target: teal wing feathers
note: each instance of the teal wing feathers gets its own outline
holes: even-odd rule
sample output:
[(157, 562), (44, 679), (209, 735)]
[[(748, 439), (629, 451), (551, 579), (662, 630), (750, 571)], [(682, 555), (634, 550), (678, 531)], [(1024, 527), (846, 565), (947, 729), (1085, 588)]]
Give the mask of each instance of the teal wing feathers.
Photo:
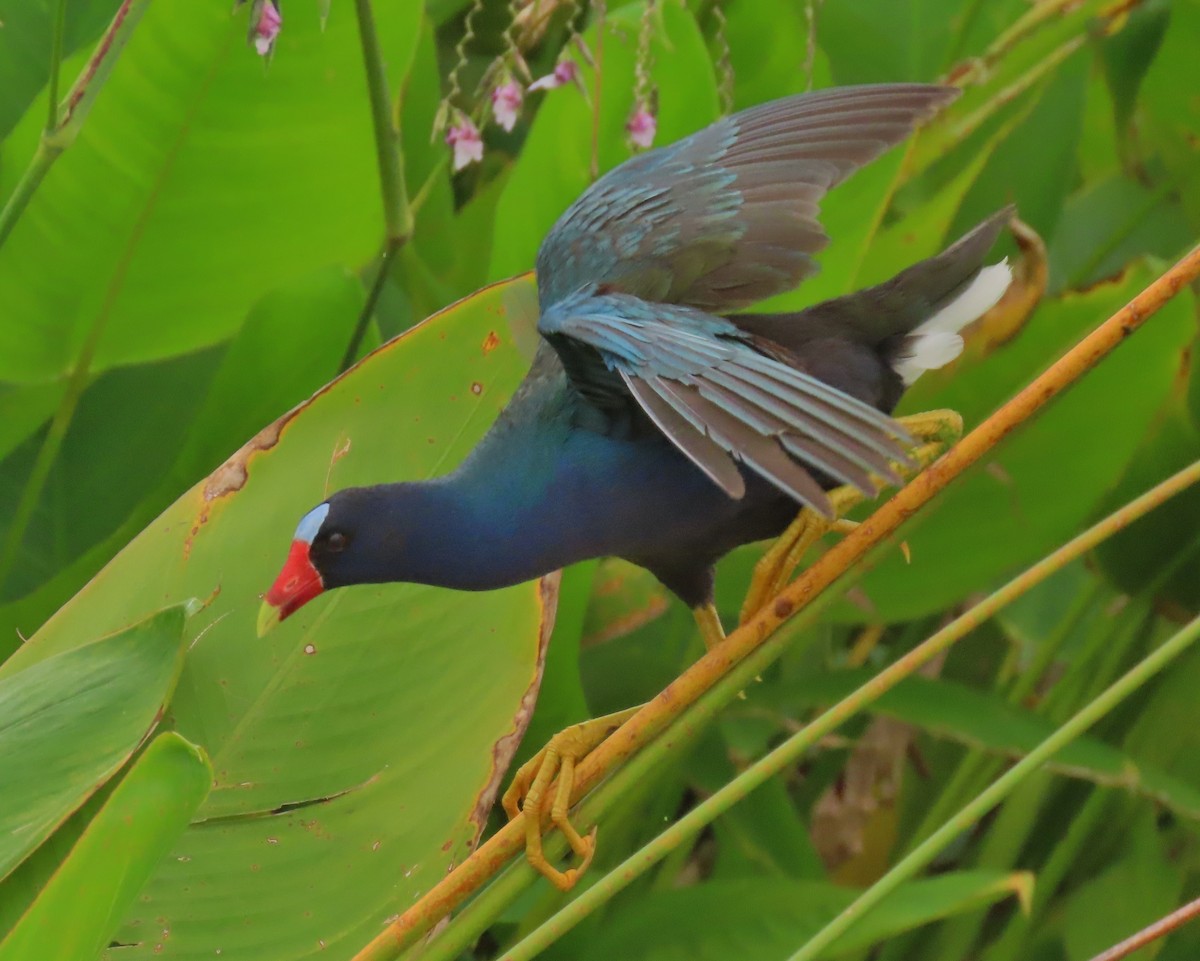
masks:
[(635, 401), (663, 434), (731, 497), (742, 497), (745, 484), (736, 462), (742, 463), (800, 502), (829, 517), (832, 510), (821, 486), (795, 457), (843, 483), (851, 484), (873, 497), (872, 473), (896, 481), (890, 462), (905, 460), (905, 433), (889, 416), (759, 351), (735, 325), (721, 317), (683, 306), (649, 303), (634, 296), (588, 289), (564, 298), (543, 313), (539, 331), (556, 348), (576, 389), (598, 406)]

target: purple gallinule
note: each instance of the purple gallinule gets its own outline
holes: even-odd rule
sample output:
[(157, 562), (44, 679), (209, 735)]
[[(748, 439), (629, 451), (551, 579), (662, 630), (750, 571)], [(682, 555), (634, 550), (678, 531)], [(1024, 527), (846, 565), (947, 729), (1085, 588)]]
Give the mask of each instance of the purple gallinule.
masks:
[[(837, 88), (788, 97), (734, 114), (672, 145), (636, 156), (597, 181), (563, 214), (542, 243), (537, 259), (542, 341), (527, 376), (489, 432), (456, 470), (437, 479), (339, 490), (300, 520), (285, 567), (266, 596), (259, 621), (260, 633), (328, 589), (358, 584), (405, 581), (465, 590), (502, 588), (591, 557), (619, 555), (648, 569), (691, 608), (709, 645), (724, 637), (712, 603), (714, 562), (737, 545), (784, 534), (756, 571), (746, 613), (776, 592), (809, 544), (851, 499), (877, 495), (879, 480), (896, 484), (915, 439), (940, 435), (948, 419), (931, 414), (898, 421), (888, 416), (906, 387), (924, 370), (943, 366), (963, 349), (958, 331), (995, 304), (1009, 284), (1008, 266), (982, 264), (1009, 212), (999, 213), (938, 255), (877, 286), (788, 314), (730, 313), (795, 285), (816, 268), (811, 257), (828, 242), (816, 216), (821, 195), (910, 133), (914, 125), (957, 96), (954, 88), (914, 84)], [(553, 818), (586, 864), (594, 846), (566, 821), (571, 763), (619, 719), (614, 716), (551, 741), (551, 749), (518, 775), (506, 807), (527, 787), (526, 805), (539, 810), (558, 755), (567, 756)], [(559, 873), (540, 855), (540, 818), (530, 817), (529, 859), (560, 886), (569, 887), (581, 868)]]

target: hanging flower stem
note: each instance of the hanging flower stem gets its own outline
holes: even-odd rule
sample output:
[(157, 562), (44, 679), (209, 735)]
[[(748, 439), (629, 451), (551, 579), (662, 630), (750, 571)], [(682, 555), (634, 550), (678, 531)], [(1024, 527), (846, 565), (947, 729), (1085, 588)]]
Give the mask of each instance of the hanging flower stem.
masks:
[(338, 370), (343, 372), (352, 365), (359, 351), (385, 282), (388, 269), (395, 254), (411, 238), (414, 220), (408, 197), (402, 150), (398, 131), (392, 121), (391, 101), (383, 59), (370, 0), (354, 0), (373, 122), (385, 228), (385, 236), (376, 274)]

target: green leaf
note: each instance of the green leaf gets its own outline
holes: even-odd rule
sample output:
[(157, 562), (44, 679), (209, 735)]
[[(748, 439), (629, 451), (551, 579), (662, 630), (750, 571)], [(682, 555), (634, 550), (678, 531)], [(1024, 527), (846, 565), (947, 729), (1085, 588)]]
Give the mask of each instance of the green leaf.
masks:
[(580, 673), (580, 643), (586, 614), (598, 565), (597, 561), (586, 561), (564, 569), (560, 583), (556, 614), (535, 710), (520, 749), (514, 761), (514, 766), (523, 763), (539, 751), (558, 732), (591, 716), (584, 694)]
[(827, 299), (844, 295), (862, 286), (863, 261), (879, 229), (891, 200), (900, 169), (906, 154), (904, 148), (896, 148), (853, 175), (849, 183), (834, 190), (822, 200), (820, 219), (832, 243), (820, 256), (820, 271), (795, 289), (762, 303), (754, 310), (773, 311), (795, 310)]
[(1185, 251), (1194, 238), (1181, 209), (1170, 197), (1170, 184), (1152, 190), (1122, 175), (1114, 176), (1089, 184), (1068, 198), (1062, 212), (1062, 218), (1049, 249), (1052, 293), (1066, 287), (1077, 288), (1089, 286), (1117, 273), (1128, 263), (1147, 254), (1173, 259)]
[[(529, 718), (554, 607), (553, 582), (530, 583), (491, 593), (457, 593), (413, 585), (374, 585), (338, 590), (311, 603), (262, 640), (254, 635), (259, 596), (279, 570), (297, 519), (332, 488), (445, 473), (469, 451), (501, 408), (527, 368), (505, 323), (534, 311), (534, 286), (526, 280), (489, 288), (387, 344), (257, 437), (150, 525), (8, 662), (11, 670), (74, 646), (81, 624), (98, 629), (180, 596), (211, 598), (200, 619), (207, 630), (190, 650), (171, 712), (176, 730), (208, 751), (215, 772), (212, 792), (159, 871), (151, 879), (116, 939), (141, 946), (122, 950), (122, 957), (154, 956), (142, 932), (163, 917), (172, 934), (164, 950), (181, 957), (244, 956), (292, 959), (317, 951), (321, 941), (338, 954), (349, 955), (378, 931), (381, 921), (409, 905), (476, 844), (499, 781)], [(253, 906), (253, 924), (229, 924)]]
[(1194, 95), (1195, 56), (1200, 43), (1200, 0), (1175, 0), (1170, 7), (1169, 26), (1158, 53), (1143, 82), (1141, 96), (1143, 115), (1139, 138), (1155, 150), (1157, 156), (1180, 186), (1181, 199), (1194, 234), (1200, 229), (1200, 167), (1195, 163), (1196, 132), (1200, 127), (1200, 104)]
[[(758, 878), (733, 881), (714, 881), (684, 889), (656, 892), (627, 907), (584, 945), (576, 945), (580, 961), (620, 958), (624, 961), (727, 961), (782, 961), (855, 899), (855, 891), (824, 882)], [(837, 942), (825, 956), (835, 957), (865, 948), (932, 921), (1003, 900), (1016, 894), (1024, 897), (1031, 883), (1028, 875), (985, 871), (955, 872), (907, 884), (860, 921), (852, 932)]]
[(1141, 84), (1160, 47), (1170, 19), (1170, 4), (1165, 0), (1152, 0), (1130, 10), (1127, 24), (1114, 36), (1105, 38), (1100, 47), (1104, 76), (1112, 95), (1114, 119), (1117, 129), (1123, 132), (1128, 126), (1136, 105)]
[[(1163, 840), (1157, 832), (1154, 811), (1143, 809), (1133, 820), (1132, 828), (1124, 836), (1123, 853), (1114, 863), (1072, 895), (1065, 907), (1062, 938), (1067, 957), (1088, 958), (1100, 953), (1172, 911), (1179, 905), (1183, 883), (1173, 853), (1164, 849)], [(1157, 954), (1162, 945), (1161, 940), (1157, 945), (1132, 955), (1140, 961), (1148, 961)]]
[[(208, 792), (212, 771), (202, 751), (173, 732), (159, 735), (137, 760), (78, 840), (68, 857), (9, 935), (0, 944), (0, 961), (57, 961), (78, 961), (95, 957), (108, 945), (122, 919), (151, 873), (156, 870)], [(170, 937), (170, 929), (147, 926), (143, 934), (160, 944)]]
[[(1095, 555), (1103, 570), (1121, 590), (1134, 595), (1153, 586), (1160, 600), (1175, 606), (1183, 612), (1200, 610), (1200, 532), (1195, 521), (1200, 515), (1200, 488), (1193, 486), (1108, 540), (1098, 548)], [(1146, 435), (1122, 478), (1106, 498), (1100, 510), (1111, 511), (1195, 460), (1200, 453), (1200, 428), (1183, 405), (1186, 371), (1186, 363), (1181, 369), (1176, 394)]]
[(191, 425), (174, 472), (182, 487), (219, 465), (229, 448), (299, 403), (336, 375), (340, 361), (363, 306), (364, 296), (360, 282), (344, 268), (334, 267), (319, 270), (268, 293), (251, 308), (241, 329), (229, 345), (210, 384), (202, 406)]
[[(107, 637), (87, 643), (90, 633), (72, 633), (73, 648), (26, 666), (11, 661), (0, 668), (0, 796), (0, 879), (7, 875), (126, 761), (159, 719), (182, 664), (183, 608), (177, 605)], [(90, 637), (105, 629), (97, 625)]]
[(1046, 239), (1053, 236), (1066, 196), (1074, 184), (1077, 146), (1081, 133), (1087, 82), (1092, 59), (1089, 49), (1084, 49), (1070, 56), (1044, 84), (1030, 113), (990, 154), (984, 167), (969, 189), (951, 226), (950, 235), (956, 237), (1008, 202), (1015, 203), (1020, 217)]
[(1196, 713), (1195, 693), (1200, 682), (1200, 652), (1190, 652), (1159, 680), (1154, 689), (1153, 696), (1139, 707), (1137, 717), (1124, 741), (1125, 748), (1140, 766), (1170, 771), (1175, 777), (1200, 790), (1200, 730), (1194, 722)]
[[(771, 875), (801, 879), (822, 879), (825, 871), (806, 826), (783, 778), (774, 778), (753, 791), (714, 823), (713, 828), (718, 841), (718, 860), (714, 868), (714, 877), (725, 879), (737, 877)], [(738, 772), (729, 764), (724, 779), (713, 788), (718, 789), (734, 777)]]
[[(967, 52), (982, 54), (981, 61), (966, 61), (951, 74), (954, 81), (965, 88), (962, 97), (950, 111), (933, 121), (918, 147), (912, 169), (921, 172), (950, 155), (959, 153), (956, 148), (1009, 112), (1010, 105), (1028, 91), (1035, 91), (1069, 59), (1101, 25), (1111, 28), (1114, 19), (1121, 24), (1120, 11), (1104, 0), (1085, 0), (1070, 4), (1058, 2), (1033, 6), (1008, 0), (1004, 3), (974, 3), (972, 37), (959, 46), (955, 59)], [(1021, 166), (1040, 171), (1051, 160), (1036, 150), (1037, 142), (1029, 142), (1035, 153), (1020, 157)], [(1066, 130), (1078, 124), (1078, 117), (1066, 116), (1060, 118)], [(1051, 184), (1061, 177), (1061, 171), (1049, 171)], [(1028, 171), (1013, 170), (1018, 179), (1028, 177)]]
[[(189, 437), (181, 427), (191, 422), (204, 400), (218, 360), (217, 352), (210, 350), (166, 360), (105, 371), (85, 390), (42, 491), (42, 495), (20, 547), (21, 560), (0, 590), (0, 598), (7, 601), (26, 595), (111, 534), (160, 487)], [(44, 441), (44, 432), (37, 432), (0, 464), (0, 490), (6, 503), (16, 504)], [(6, 538), (13, 515), (10, 510), (0, 521), (0, 539)], [(160, 509), (171, 497), (152, 502), (151, 509)], [(175, 495), (187, 485), (177, 484), (169, 496)], [(144, 524), (152, 514), (139, 518)]]
[[(949, 680), (909, 677), (874, 702), (871, 711), (910, 723), (932, 734), (1008, 757), (1022, 757), (1050, 735), (1056, 727), (1054, 721), (1015, 707), (997, 693), (977, 690)], [(1061, 774), (1123, 789), (1159, 802), (1185, 818), (1200, 819), (1200, 786), (1189, 783), (1162, 768), (1135, 762), (1128, 754), (1093, 737), (1081, 737), (1058, 753), (1047, 767)], [(873, 677), (873, 671), (852, 670), (795, 680), (777, 695), (788, 711), (825, 706), (850, 694)]]
[(13, 449), (48, 420), (57, 407), (65, 388), (63, 382), (19, 387), (0, 384), (0, 461), (4, 460)]
[[(803, 92), (808, 79), (802, 67), (806, 62), (809, 30), (804, 5), (785, 0), (761, 0), (755, 3), (734, 3), (722, 8), (726, 21), (725, 31), (733, 75), (734, 110), (741, 110), (782, 96)], [(814, 51), (814, 87), (821, 88), (831, 85), (823, 49)], [(762, 43), (765, 36), (770, 36), (771, 43)], [(714, 61), (720, 55), (714, 50)]]
[[(4, 139), (48, 80), (54, 20), (59, 0), (0, 0), (0, 92), (0, 142)], [(119, 6), (118, 0), (66, 0), (64, 51), (68, 54), (96, 39), (106, 22)], [(64, 69), (60, 83), (60, 92), (65, 93), (76, 76)]]
[[(85, 393), (47, 486), (44, 507), (31, 524), (17, 586), (38, 588), (0, 609), (0, 656), (7, 654), (7, 639), (32, 633), (167, 504), (221, 462), (230, 449), (252, 435), (261, 425), (302, 401), (334, 375), (364, 300), (360, 283), (342, 268), (329, 268), (299, 279), (269, 293), (252, 308), (245, 324), (219, 359), (213, 352), (108, 372)], [(12, 499), (27, 475), (32, 447), (22, 462), (0, 464), (0, 486), (14, 484)], [(60, 512), (66, 510), (78, 521), (63, 531)], [(125, 443), (113, 444), (112, 437), (129, 438)]]
[[(372, 256), (382, 234), (374, 144), (354, 16), (333, 17), (323, 32), (315, 5), (294, 7), (268, 66), (246, 44), (248, 4), (232, 15), (228, 3), (163, 0), (150, 5), (109, 76), (77, 139), (50, 170), (7, 242), (0, 260), (0, 298), (9, 320), (0, 327), (0, 379), (20, 384), (57, 378), (94, 345), (93, 369), (172, 356), (225, 340), (243, 321), (248, 304), (287, 281), (333, 263), (354, 266)], [(382, 5), (375, 13), (393, 87), (405, 73), (421, 11), (419, 4)], [(41, 133), (46, 107), (34, 103), (6, 144), (0, 194), (8, 194)], [(81, 66), (78, 57), (63, 68), (69, 77)]]
[(828, 55), (836, 82), (842, 84), (907, 81), (933, 81), (944, 68), (949, 57), (956, 25), (967, 2), (962, 0), (844, 0), (821, 9), (816, 15), (819, 42)]

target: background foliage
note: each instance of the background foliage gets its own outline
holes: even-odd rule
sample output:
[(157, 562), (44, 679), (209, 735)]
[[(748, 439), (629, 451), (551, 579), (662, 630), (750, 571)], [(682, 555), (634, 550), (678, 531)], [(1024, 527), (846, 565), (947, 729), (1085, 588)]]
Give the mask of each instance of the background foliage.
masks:
[[(701, 651), (689, 616), (644, 573), (612, 561), (566, 571), (533, 722), (526, 695), (542, 663), (552, 588), (533, 585), (474, 599), (418, 588), (361, 589), (317, 603), (267, 642), (253, 638), (253, 613), (299, 514), (331, 486), (443, 472), (469, 450), (520, 377), (533, 317), (530, 279), (473, 291), (529, 269), (544, 231), (594, 176), (631, 155), (624, 128), (638, 95), (652, 88), (661, 144), (696, 130), (723, 112), (817, 85), (950, 78), (965, 95), (908, 149), (892, 152), (827, 200), (822, 217), (833, 239), (818, 277), (770, 306), (799, 306), (886, 278), (1011, 201), (1037, 237), (1007, 248), (1035, 311), (1012, 310), (972, 338), (965, 359), (914, 388), (903, 411), (950, 405), (975, 424), (1200, 237), (1200, 106), (1195, 85), (1200, 1), (668, 0), (597, 5), (448, 0), (375, 5), (415, 219), (411, 237), (390, 262), (364, 350), (448, 306), (228, 461), (230, 452), (335, 376), (373, 281), (384, 236), (372, 122), (352, 4), (290, 3), (269, 64), (244, 44), (250, 10), (214, 0), (151, 0), (72, 142), (45, 174), (0, 251), (0, 610), (0, 709), (31, 720), (0, 746), (0, 812), (24, 811), (46, 831), (2, 854), (0, 957), (19, 957), (37, 915), (55, 905), (54, 871), (99, 870), (114, 805), (134, 803), (144, 783), (179, 787), (146, 816), (142, 860), (99, 887), (121, 893), (122, 911), (87, 915), (109, 957), (347, 957), (475, 844), (502, 766), (526, 722), (525, 757), (562, 725), (648, 699)], [(785, 958), (865, 885), (1200, 606), (1200, 492), (1191, 490), (1038, 588), (783, 777), (772, 780), (543, 954), (548, 958)], [(1187, 290), (1102, 366), (905, 529), (911, 560), (894, 550), (694, 745), (678, 751), (605, 822), (589, 884), (809, 717), (1008, 576), (1200, 454), (1196, 301)], [(1195, 700), (1200, 652), (1193, 652), (1024, 786), (937, 864), (937, 876), (908, 884), (835, 953), (892, 960), (1081, 961), (1200, 891), (1200, 773)], [(44, 135), (57, 2), (0, 1), (0, 197), (14, 194)], [(565, 53), (581, 65), (582, 84), (530, 95), (513, 132), (486, 124), (483, 161), (455, 174), (434, 126), (452, 75), (463, 92), (453, 105), (486, 122), (488, 68), (515, 45), (539, 77)], [(87, 61), (118, 3), (72, 0), (64, 4), (62, 91)], [(543, 884), (512, 904), (471, 954), (494, 957), (546, 917), (564, 898)], [(733, 624), (756, 547), (721, 565), (718, 603)], [(1188, 928), (1141, 956), (1195, 958), (1200, 934)], [(207, 605), (183, 624), (179, 608), (152, 614), (197, 596)], [(195, 786), (205, 758), (213, 758), (208, 799)], [(53, 757), (64, 783), (32, 777)], [(88, 710), (108, 720), (79, 738)], [(40, 696), (62, 726), (28, 706)]]

